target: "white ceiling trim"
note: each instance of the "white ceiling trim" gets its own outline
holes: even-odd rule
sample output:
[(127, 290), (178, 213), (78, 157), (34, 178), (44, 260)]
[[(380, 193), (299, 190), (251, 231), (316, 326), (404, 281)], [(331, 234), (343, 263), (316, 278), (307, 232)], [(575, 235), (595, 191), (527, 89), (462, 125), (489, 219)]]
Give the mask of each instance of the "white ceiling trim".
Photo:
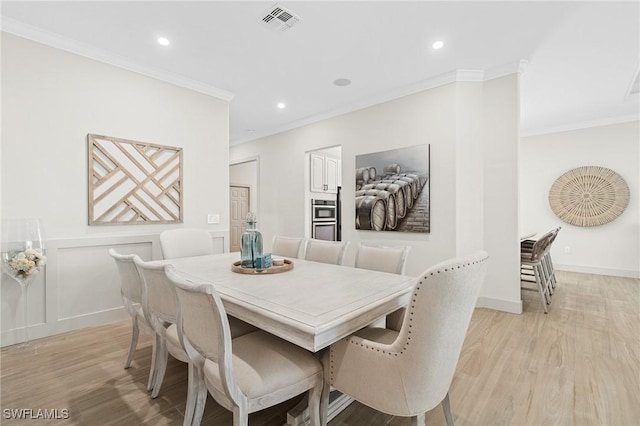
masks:
[(520, 133), (521, 138), (561, 132), (579, 130), (594, 127), (625, 123), (640, 120), (640, 116), (636, 115), (621, 115), (623, 116), (611, 117), (602, 119), (578, 122), (556, 126), (532, 130)]
[(191, 79), (169, 72), (151, 67), (140, 65), (120, 56), (68, 38), (46, 31), (7, 17), (2, 17), (1, 23), (2, 31), (9, 33), (56, 48), (134, 72), (192, 90), (218, 98), (228, 102), (232, 100), (235, 95), (231, 92), (208, 85), (196, 80)]

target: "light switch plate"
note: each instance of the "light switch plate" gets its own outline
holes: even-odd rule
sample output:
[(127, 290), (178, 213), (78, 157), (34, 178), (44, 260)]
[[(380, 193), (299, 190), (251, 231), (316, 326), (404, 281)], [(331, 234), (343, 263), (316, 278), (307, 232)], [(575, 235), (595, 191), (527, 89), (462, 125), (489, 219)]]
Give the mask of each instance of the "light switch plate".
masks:
[(219, 224), (220, 222), (220, 215), (218, 214), (208, 214), (207, 219), (207, 223), (210, 224)]

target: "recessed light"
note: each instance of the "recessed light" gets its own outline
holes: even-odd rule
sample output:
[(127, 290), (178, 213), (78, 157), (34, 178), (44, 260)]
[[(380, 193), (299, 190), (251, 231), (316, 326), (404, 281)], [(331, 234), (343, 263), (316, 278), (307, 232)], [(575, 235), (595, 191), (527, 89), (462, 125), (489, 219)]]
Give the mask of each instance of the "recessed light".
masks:
[(432, 44), (432, 48), (437, 50), (438, 49), (442, 48), (444, 46), (444, 42), (440, 40), (437, 41), (436, 41)]
[(351, 84), (351, 80), (344, 78), (339, 78), (333, 81), (333, 83), (334, 85), (344, 87), (342, 86), (347, 86)]
[(170, 42), (167, 38), (163, 37), (158, 37), (157, 40), (158, 44), (162, 45), (163, 46), (167, 46), (171, 43)]
[(277, 108), (282, 109), (284, 109), (286, 106), (286, 104), (282, 102), (278, 102), (280, 103), (277, 103)]

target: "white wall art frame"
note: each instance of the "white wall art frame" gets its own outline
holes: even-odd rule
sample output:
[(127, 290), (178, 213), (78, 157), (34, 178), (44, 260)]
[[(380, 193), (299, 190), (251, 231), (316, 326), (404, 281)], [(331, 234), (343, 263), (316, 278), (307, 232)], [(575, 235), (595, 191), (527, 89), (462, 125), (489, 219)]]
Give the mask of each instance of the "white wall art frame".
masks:
[(136, 224), (162, 224), (183, 222), (183, 198), (182, 194), (183, 172), (182, 148), (173, 147), (92, 134), (88, 134), (88, 203), (89, 225)]

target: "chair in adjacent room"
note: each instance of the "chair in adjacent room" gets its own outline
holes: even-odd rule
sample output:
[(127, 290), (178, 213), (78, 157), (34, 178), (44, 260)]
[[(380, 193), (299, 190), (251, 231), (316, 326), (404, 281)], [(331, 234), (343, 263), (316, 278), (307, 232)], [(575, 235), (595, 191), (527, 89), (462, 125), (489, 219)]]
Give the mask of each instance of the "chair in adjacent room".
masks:
[[(526, 240), (521, 243), (521, 290), (538, 292), (543, 306), (544, 314), (548, 313), (548, 306), (552, 301), (553, 290), (555, 286), (555, 276), (549, 252), (552, 243), (560, 228), (547, 232), (547, 233), (537, 240)], [(529, 284), (535, 284), (535, 288), (530, 287)]]
[(431, 267), (423, 273), (416, 284), (400, 331), (378, 328), (366, 328), (331, 345), (329, 353), (323, 357), (325, 380), (324, 392), (328, 391), (330, 386), (379, 411), (396, 416), (411, 417), (413, 425), (424, 425), (425, 413), (442, 402), (448, 426), (453, 426), (453, 421), (449, 401), (449, 390), (481, 286), (486, 273), (488, 254), (481, 251), (471, 255), (450, 260)]
[(213, 241), (211, 235), (208, 231), (201, 229), (195, 229), (181, 228), (179, 229), (174, 229), (161, 232), (160, 237), (160, 243), (163, 256), (164, 259), (170, 259), (204, 255), (215, 254)]
[(330, 264), (343, 265), (347, 247), (350, 242), (340, 242), (328, 241), (313, 239), (309, 239), (307, 245), (305, 255), (305, 260), (313, 261)]
[[(403, 275), (405, 270), (407, 260), (410, 247), (405, 246), (397, 247), (389, 247), (380, 245), (365, 243), (361, 243), (356, 256), (355, 267), (358, 268)], [(386, 316), (386, 328), (399, 331), (403, 320), (406, 308), (402, 308)], [(375, 326), (385, 326), (384, 321), (374, 323)]]
[[(119, 253), (113, 249), (109, 249), (109, 254), (115, 261), (119, 274), (121, 286), (121, 296), (125, 309), (132, 319), (132, 333), (129, 351), (124, 368), (126, 369), (130, 367), (137, 346), (140, 329), (152, 335), (154, 334), (150, 324), (144, 314), (142, 306), (142, 286), (141, 279), (134, 263), (135, 254), (125, 255)], [(153, 361), (155, 358), (155, 341), (152, 348), (152, 363), (147, 386), (147, 390), (151, 390), (153, 383), (153, 374), (154, 368)]]
[(272, 249), (272, 255), (285, 257), (286, 258), (297, 258), (304, 257), (304, 255), (306, 244), (306, 239), (304, 238), (285, 237), (276, 235), (273, 240)]
[(168, 265), (166, 271), (168, 277), (175, 285), (180, 306), (178, 324), (178, 332), (194, 367), (190, 372), (188, 389), (187, 410), (193, 412), (193, 425), (199, 425), (203, 414), (208, 392), (223, 407), (233, 412), (233, 425), (248, 425), (248, 414), (283, 402), (308, 391), (309, 412), (312, 425), (320, 425), (320, 399), (322, 394), (323, 380), (322, 366), (316, 357), (308, 351), (263, 331), (257, 331), (233, 339), (221, 299), (211, 284), (187, 282)]

